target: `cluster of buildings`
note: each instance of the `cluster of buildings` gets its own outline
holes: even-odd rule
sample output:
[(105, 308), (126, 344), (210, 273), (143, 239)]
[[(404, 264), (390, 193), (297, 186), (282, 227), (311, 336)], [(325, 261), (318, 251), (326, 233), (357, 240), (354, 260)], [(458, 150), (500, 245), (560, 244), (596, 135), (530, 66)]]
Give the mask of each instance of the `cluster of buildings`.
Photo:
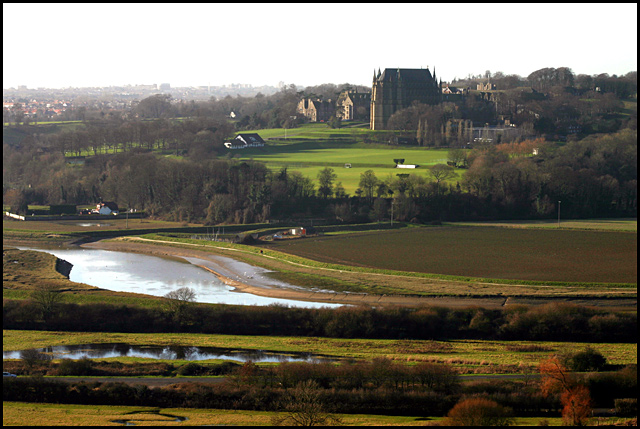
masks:
[(371, 91), (361, 92), (356, 89), (342, 92), (335, 101), (305, 98), (300, 101), (297, 107), (297, 112), (312, 122), (323, 122), (328, 121), (334, 116), (344, 121), (357, 120), (370, 121), (370, 129), (375, 130), (386, 129), (389, 118), (397, 111), (409, 107), (415, 102), (432, 105), (447, 101), (454, 101), (462, 99), (468, 93), (468, 89), (464, 90), (445, 85), (437, 79), (435, 72), (431, 73), (429, 69), (412, 69), (388, 68), (383, 71), (374, 72)]
[(100, 87), (54, 89), (50, 88), (28, 88), (24, 86), (13, 88), (3, 89), (3, 115), (5, 123), (26, 119), (30, 121), (65, 120), (83, 119), (78, 116), (77, 110), (83, 107), (93, 110), (100, 110), (106, 112), (127, 110), (135, 106), (139, 100), (158, 94), (170, 94), (174, 101), (189, 100), (208, 100), (212, 97), (222, 98), (228, 96), (243, 96), (250, 97), (258, 94), (269, 95), (276, 93), (281, 88), (273, 86), (265, 85), (255, 87), (249, 84), (233, 84), (220, 86), (173, 87), (168, 83)]
[(61, 99), (31, 99), (25, 100), (23, 99), (21, 103), (16, 100), (11, 100), (3, 101), (3, 111), (6, 123), (10, 121), (9, 117), (16, 115), (42, 120), (47, 119), (51, 119), (63, 115), (66, 110), (70, 107), (72, 101)]

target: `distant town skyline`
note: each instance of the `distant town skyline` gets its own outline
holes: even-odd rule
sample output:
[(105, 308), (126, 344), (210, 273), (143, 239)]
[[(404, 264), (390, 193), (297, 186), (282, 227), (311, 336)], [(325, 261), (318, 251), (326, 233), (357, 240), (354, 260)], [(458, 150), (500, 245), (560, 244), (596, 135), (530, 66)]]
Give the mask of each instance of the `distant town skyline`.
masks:
[(74, 4), (69, 3), (39, 4), (3, 3), (3, 88), (35, 88), (102, 87), (169, 83), (173, 87), (220, 86), (234, 84), (277, 87), (279, 83), (312, 86), (328, 83), (371, 86), (374, 70), (389, 68), (429, 68), (445, 81), (481, 74), (487, 70), (526, 77), (533, 71), (546, 67), (570, 67), (575, 74), (624, 74), (637, 70), (637, 4), (413, 4), (394, 3), (354, 4)]

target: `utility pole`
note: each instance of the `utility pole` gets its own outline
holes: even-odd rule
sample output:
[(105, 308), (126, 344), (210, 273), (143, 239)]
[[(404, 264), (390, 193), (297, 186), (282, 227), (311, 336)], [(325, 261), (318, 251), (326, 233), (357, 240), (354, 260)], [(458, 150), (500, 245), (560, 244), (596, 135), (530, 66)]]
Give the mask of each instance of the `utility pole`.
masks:
[(560, 213), (561, 201), (558, 201), (558, 220), (557, 225), (558, 223), (558, 229), (560, 226)]
[(395, 200), (392, 200), (391, 215), (391, 227), (393, 224), (393, 220), (394, 208)]

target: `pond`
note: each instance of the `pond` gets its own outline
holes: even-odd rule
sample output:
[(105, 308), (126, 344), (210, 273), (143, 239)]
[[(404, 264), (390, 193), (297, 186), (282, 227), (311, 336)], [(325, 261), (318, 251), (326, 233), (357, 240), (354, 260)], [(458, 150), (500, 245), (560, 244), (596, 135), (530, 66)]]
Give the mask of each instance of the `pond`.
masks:
[[(93, 359), (106, 358), (129, 357), (169, 360), (180, 360), (197, 361), (214, 359), (231, 360), (242, 362), (331, 362), (337, 360), (308, 353), (279, 353), (260, 350), (234, 349), (229, 349), (210, 347), (180, 346), (159, 346), (131, 345), (124, 343), (112, 343), (110, 344), (94, 344), (55, 346), (34, 349), (40, 352), (49, 354), (54, 359), (66, 358), (71, 359), (80, 359), (86, 357)], [(8, 351), (3, 353), (3, 359), (20, 359), (21, 351)]]
[(16, 246), (20, 249), (47, 252), (74, 265), (69, 276), (71, 281), (86, 284), (108, 290), (162, 296), (181, 287), (190, 287), (196, 292), (196, 302), (207, 303), (243, 305), (265, 305), (278, 304), (305, 308), (338, 307), (343, 305), (318, 302), (309, 302), (265, 297), (241, 292), (235, 292), (233, 287), (226, 285), (214, 275), (195, 265), (203, 265), (227, 277), (261, 287), (280, 287), (299, 288), (296, 286), (268, 278), (268, 270), (254, 266), (228, 258), (212, 255), (206, 260), (195, 258), (188, 258), (184, 261), (140, 254), (93, 249), (75, 248), (53, 248)]

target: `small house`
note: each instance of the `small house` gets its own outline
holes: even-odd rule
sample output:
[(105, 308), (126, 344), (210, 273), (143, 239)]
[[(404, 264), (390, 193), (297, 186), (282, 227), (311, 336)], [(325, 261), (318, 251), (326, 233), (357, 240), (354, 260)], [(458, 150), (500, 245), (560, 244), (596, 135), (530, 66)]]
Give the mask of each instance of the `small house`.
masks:
[(118, 214), (119, 210), (117, 204), (113, 202), (102, 202), (97, 204), (96, 209), (92, 210), (94, 214), (107, 214), (105, 215), (114, 214)]
[(243, 149), (253, 147), (265, 147), (265, 141), (256, 133), (243, 133), (237, 135), (232, 141), (223, 143), (229, 149)]
[(296, 227), (298, 228), (294, 228), (290, 229), (290, 234), (294, 236), (306, 236), (306, 229), (302, 227)]

